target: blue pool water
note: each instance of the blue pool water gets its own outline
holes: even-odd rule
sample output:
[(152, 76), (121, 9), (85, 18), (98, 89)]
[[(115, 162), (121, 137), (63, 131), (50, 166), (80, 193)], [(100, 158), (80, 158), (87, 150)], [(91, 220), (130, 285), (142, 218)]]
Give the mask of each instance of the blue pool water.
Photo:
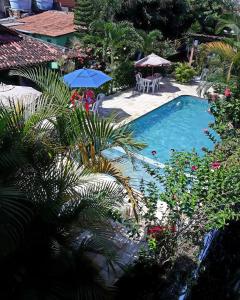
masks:
[(169, 159), (172, 149), (179, 151), (191, 151), (195, 149), (199, 155), (203, 155), (201, 148), (205, 147), (211, 150), (213, 148), (213, 144), (204, 133), (204, 128), (208, 128), (208, 124), (213, 122), (214, 120), (213, 116), (208, 113), (209, 106), (207, 101), (200, 98), (189, 96), (181, 96), (132, 122), (136, 140), (145, 142), (149, 145), (139, 153), (149, 158), (153, 158), (152, 152), (154, 149), (157, 153), (158, 161), (165, 163)]
[[(146, 182), (152, 181), (153, 177), (147, 174), (144, 164), (148, 164), (152, 169), (157, 168), (163, 175), (163, 165), (170, 157), (172, 148), (177, 151), (187, 151), (191, 152), (194, 148), (200, 155), (203, 155), (201, 148), (205, 147), (211, 150), (214, 145), (204, 133), (203, 129), (208, 128), (208, 124), (214, 122), (213, 116), (208, 113), (209, 106), (207, 100), (190, 96), (181, 96), (132, 122), (133, 130), (134, 128), (135, 138), (148, 144), (147, 148), (143, 149), (140, 153), (135, 155), (134, 166), (132, 163), (120, 149), (112, 149), (104, 151), (105, 156), (112, 160), (120, 160), (115, 162), (117, 166), (125, 176), (129, 176), (131, 185), (138, 190), (142, 179)], [(157, 184), (160, 190), (164, 190), (159, 181)], [(157, 152), (156, 156), (151, 155), (153, 150)], [(212, 132), (217, 139), (219, 138)]]

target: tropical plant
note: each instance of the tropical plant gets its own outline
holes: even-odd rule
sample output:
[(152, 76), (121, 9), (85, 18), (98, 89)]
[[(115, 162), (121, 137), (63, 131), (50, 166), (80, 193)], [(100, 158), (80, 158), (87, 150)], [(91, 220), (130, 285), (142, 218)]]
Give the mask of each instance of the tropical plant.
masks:
[(117, 67), (113, 72), (112, 75), (114, 80), (113, 84), (115, 89), (119, 89), (128, 88), (134, 86), (135, 82), (135, 70), (134, 65), (132, 62), (128, 61), (126, 62), (120, 63)]
[[(199, 253), (205, 234), (214, 229), (222, 229), (232, 221), (239, 219), (239, 182), (240, 177), (239, 166), (239, 136), (237, 142), (236, 138), (233, 144), (228, 144), (230, 140), (218, 143), (214, 152), (206, 150), (207, 155), (201, 158), (195, 153), (180, 153), (174, 152), (170, 160), (163, 170), (146, 166), (146, 169), (152, 177), (152, 182), (142, 184), (141, 190), (143, 194), (143, 208), (141, 212), (142, 222), (145, 226), (147, 246), (143, 248), (137, 261), (119, 283), (121, 289), (123, 289), (121, 296), (126, 295), (130, 285), (140, 300), (151, 297), (158, 298), (162, 295), (166, 295), (166, 298), (172, 298), (180, 293), (183, 283), (190, 283), (192, 272), (197, 266)], [(141, 287), (138, 286), (141, 281)]]
[(44, 96), (31, 104), (14, 104), (9, 107), (1, 106), (0, 111), (1, 169), (0, 184), (1, 188), (0, 192), (1, 216), (0, 236), (1, 250), (0, 255), (1, 273), (0, 277), (4, 287), (0, 291), (1, 298), (23, 298), (40, 299), (44, 297), (51, 297), (55, 299), (67, 299), (87, 297), (91, 299), (105, 299), (109, 293), (97, 270), (97, 264), (88, 257), (87, 253), (101, 254), (106, 258), (106, 262), (111, 265), (114, 260), (114, 248), (109, 239), (113, 231), (109, 218), (111, 209), (119, 207), (125, 194), (124, 190), (115, 182), (104, 182), (85, 175), (80, 163), (73, 159), (74, 153), (73, 149), (65, 149), (59, 141), (59, 137), (52, 123), (45, 121), (61, 113), (62, 109)]
[[(226, 98), (227, 97), (220, 97), (218, 93), (213, 94), (214, 96), (210, 93), (208, 96), (209, 100), (211, 103), (211, 107), (210, 111), (213, 115), (215, 119), (215, 123), (211, 125), (222, 137), (226, 138), (230, 135), (233, 139), (235, 130), (240, 128), (240, 96), (239, 87), (237, 83), (230, 89), (225, 85), (224, 91), (220, 90), (220, 92), (223, 96), (227, 87), (230, 91), (230, 96)], [(216, 92), (216, 86), (214, 86)]]
[(104, 119), (96, 115), (87, 113), (79, 108), (72, 111), (68, 109), (71, 96), (71, 91), (63, 82), (59, 75), (43, 67), (30, 69), (13, 71), (12, 74), (16, 74), (34, 81), (40, 88), (45, 95), (53, 99), (54, 103), (62, 108), (61, 113), (54, 119), (52, 118), (48, 121), (53, 124), (57, 132), (58, 142), (64, 150), (74, 149), (79, 160), (85, 168), (85, 172), (104, 173), (112, 176), (124, 185), (128, 192), (133, 205), (136, 217), (137, 217), (136, 211), (137, 207), (132, 188), (130, 187), (128, 178), (122, 175), (120, 171), (113, 165), (111, 161), (107, 160), (102, 153), (102, 151), (117, 146), (121, 146), (130, 157), (132, 152), (143, 148), (145, 144), (135, 141), (133, 137), (133, 132), (129, 126), (117, 127), (114, 124), (114, 119)]
[(175, 74), (176, 80), (182, 83), (186, 83), (192, 80), (193, 76), (196, 75), (196, 72), (193, 67), (189, 66), (189, 64), (185, 63), (178, 63), (175, 69)]
[(84, 42), (90, 45), (95, 45), (95, 47), (100, 47), (101, 51), (100, 55), (107, 64), (109, 64), (110, 69), (113, 70), (119, 62), (127, 61), (130, 57), (134, 55), (137, 50), (142, 48), (143, 40), (141, 36), (137, 32), (131, 23), (127, 22), (121, 22), (117, 23), (111, 22), (97, 21), (92, 23), (91, 28), (91, 34), (84, 38)]
[(226, 80), (228, 83), (230, 79), (233, 74), (232, 75), (234, 67), (235, 68), (237, 72), (237, 76), (238, 74), (238, 67), (240, 59), (240, 54), (239, 49), (234, 45), (232, 45), (228, 42), (215, 42), (207, 43), (205, 47), (205, 50), (209, 53), (213, 53), (220, 56), (223, 61), (226, 62), (227, 66), (227, 73)]
[(74, 15), (74, 24), (75, 24), (78, 31), (77, 31), (79, 36), (80, 33), (80, 37), (86, 33), (89, 29), (89, 27), (92, 21), (95, 17), (95, 12), (93, 2), (90, 0), (77, 0), (75, 4)]
[(218, 34), (222, 34), (226, 35), (226, 33), (228, 37), (232, 37), (239, 41), (240, 35), (240, 18), (238, 14), (229, 13), (224, 15), (219, 19), (219, 20), (216, 27), (216, 33)]
[(94, 3), (95, 11), (98, 11), (98, 18), (107, 21), (114, 21), (115, 15), (119, 12), (120, 12), (124, 1), (120, 0), (94, 0)]
[(142, 49), (145, 54), (147, 55), (157, 51), (158, 47), (159, 49), (160, 42), (163, 36), (162, 37), (162, 33), (158, 30), (154, 30), (149, 32), (148, 33), (143, 30), (139, 30), (138, 32), (142, 37), (144, 42), (143, 45)]

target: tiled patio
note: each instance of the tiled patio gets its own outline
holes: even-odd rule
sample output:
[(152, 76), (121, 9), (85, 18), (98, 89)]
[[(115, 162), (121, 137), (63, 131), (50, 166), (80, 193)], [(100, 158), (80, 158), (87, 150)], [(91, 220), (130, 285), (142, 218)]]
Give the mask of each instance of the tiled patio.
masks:
[(140, 93), (132, 89), (124, 92), (118, 93), (108, 97), (104, 100), (103, 104), (102, 115), (107, 116), (113, 114), (117, 114), (117, 118), (118, 122), (122, 122), (126, 123), (131, 121), (147, 113), (179, 96), (184, 95), (188, 95), (197, 96), (197, 85), (182, 85), (178, 83), (172, 79), (164, 78), (159, 92), (154, 94), (146, 93)]

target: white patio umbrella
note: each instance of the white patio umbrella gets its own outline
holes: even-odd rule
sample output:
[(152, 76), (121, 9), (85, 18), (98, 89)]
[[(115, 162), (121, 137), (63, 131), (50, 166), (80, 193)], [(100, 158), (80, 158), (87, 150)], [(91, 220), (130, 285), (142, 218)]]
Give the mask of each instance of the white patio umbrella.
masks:
[(141, 59), (136, 62), (135, 63), (135, 67), (151, 67), (152, 69), (152, 75), (153, 73), (153, 69), (154, 67), (165, 66), (170, 66), (171, 64), (171, 62), (153, 53)]
[(141, 59), (136, 62), (135, 63), (135, 67), (154, 67), (163, 66), (167, 66), (171, 65), (171, 62), (153, 53)]

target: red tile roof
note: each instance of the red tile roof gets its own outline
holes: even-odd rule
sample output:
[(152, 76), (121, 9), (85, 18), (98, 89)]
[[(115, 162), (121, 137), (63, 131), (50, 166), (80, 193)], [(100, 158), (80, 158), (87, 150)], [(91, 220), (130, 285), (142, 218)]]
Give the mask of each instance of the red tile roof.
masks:
[[(8, 69), (18, 67), (33, 65), (46, 62), (55, 61), (59, 59), (63, 56), (63, 48), (49, 43), (46, 43), (34, 38), (20, 34), (10, 29), (0, 25), (0, 70)], [(67, 57), (72, 58), (76, 58), (83, 59), (87, 55), (83, 55), (80, 50), (78, 52), (70, 50), (67, 54)]]
[(75, 6), (75, 1), (73, 0), (58, 0), (58, 2), (59, 2), (61, 6), (65, 7), (74, 8)]
[(17, 20), (22, 23), (21, 25), (13, 26), (16, 30), (23, 31), (35, 34), (39, 34), (44, 35), (55, 37), (75, 32), (74, 21), (74, 15), (72, 12), (52, 11), (47, 11), (42, 13), (27, 17)]

